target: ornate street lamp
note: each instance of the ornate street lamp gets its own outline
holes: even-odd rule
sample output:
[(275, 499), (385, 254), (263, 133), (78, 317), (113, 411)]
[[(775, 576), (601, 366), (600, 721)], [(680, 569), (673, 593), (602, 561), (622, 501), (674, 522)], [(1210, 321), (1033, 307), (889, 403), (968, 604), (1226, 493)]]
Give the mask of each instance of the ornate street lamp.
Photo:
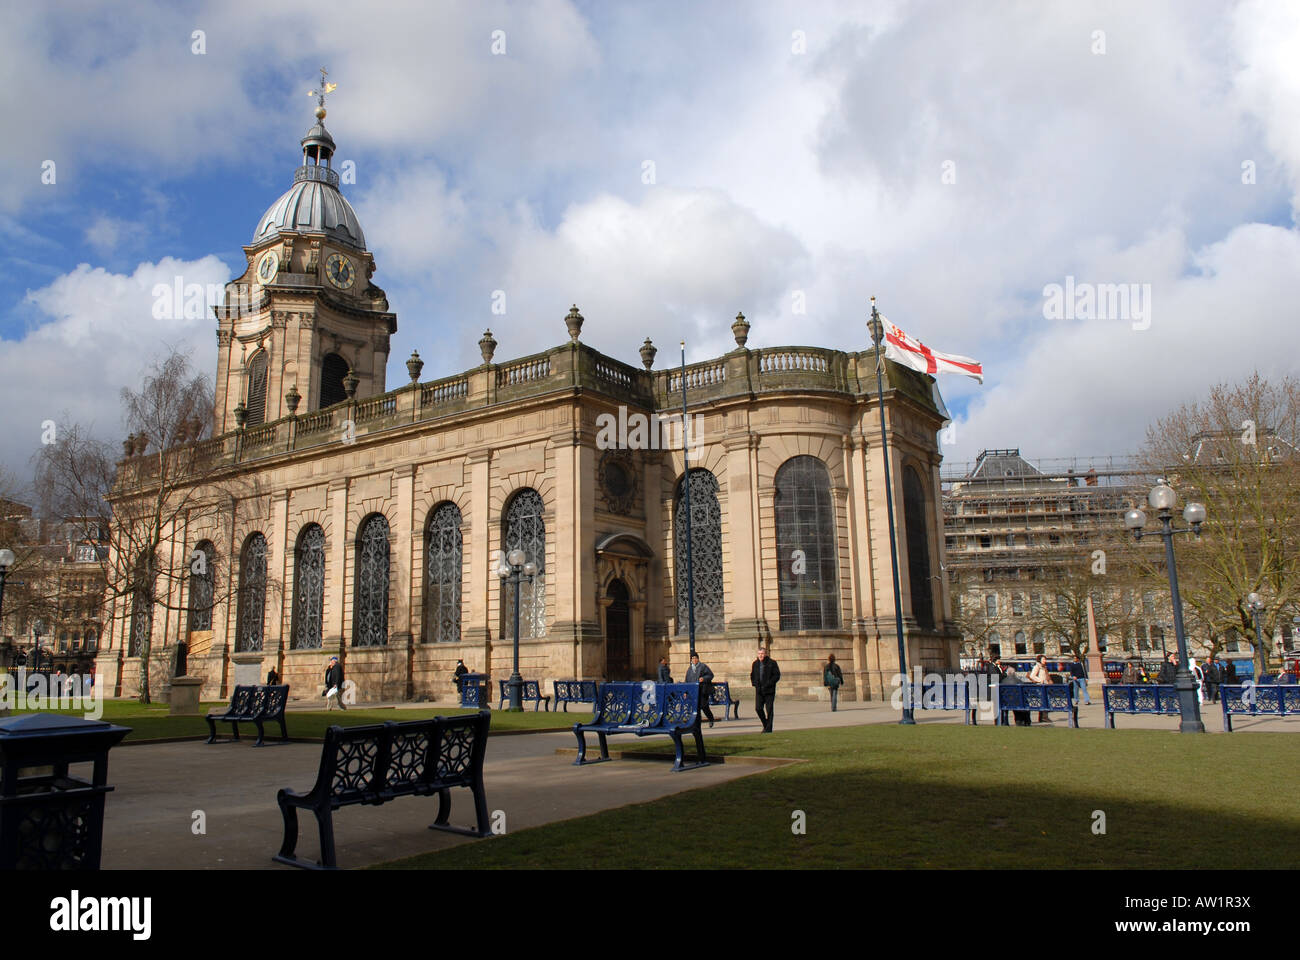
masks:
[[(1181, 533), (1191, 533), (1199, 537), (1200, 529), (1206, 518), (1205, 506), (1199, 503), (1189, 502), (1183, 512), (1183, 518), (1190, 526), (1185, 529), (1174, 529), (1172, 525), (1172, 511), (1177, 501), (1177, 494), (1161, 480), (1150, 492), (1148, 501), (1161, 523), (1160, 535), (1164, 542), (1167, 571), (1170, 583), (1174, 626), (1177, 645), (1178, 661), (1175, 682), (1180, 708), (1180, 732), (1205, 732), (1195, 692), (1195, 685), (1189, 666), (1173, 544), (1173, 535)], [(1135, 508), (1125, 512), (1124, 523), (1138, 541), (1142, 538), (1147, 517), (1144, 511)]]
[(513, 671), (507, 683), (510, 701), (509, 712), (522, 712), (522, 678), (519, 671), (520, 609), (520, 586), (522, 582), (533, 582), (537, 572), (537, 566), (533, 561), (526, 561), (526, 556), (523, 550), (516, 548), (510, 552), (497, 568), (497, 574), (503, 582), (513, 584), (514, 588), (514, 618)]
[(1260, 614), (1266, 609), (1266, 605), (1258, 593), (1252, 591), (1246, 599), (1246, 608), (1251, 612), (1252, 616), (1256, 639), (1256, 649), (1261, 655), (1261, 660), (1265, 669), (1267, 668), (1267, 649), (1264, 645), (1260, 621)]

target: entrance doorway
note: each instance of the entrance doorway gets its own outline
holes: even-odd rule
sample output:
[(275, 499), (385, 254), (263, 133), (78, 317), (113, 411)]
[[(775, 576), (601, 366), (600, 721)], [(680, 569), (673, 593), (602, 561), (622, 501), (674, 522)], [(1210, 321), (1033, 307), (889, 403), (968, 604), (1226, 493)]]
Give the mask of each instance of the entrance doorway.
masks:
[(613, 579), (608, 587), (607, 596), (610, 601), (606, 608), (605, 636), (606, 644), (606, 658), (605, 679), (613, 681), (631, 679), (630, 648), (630, 620), (629, 591), (621, 579)]

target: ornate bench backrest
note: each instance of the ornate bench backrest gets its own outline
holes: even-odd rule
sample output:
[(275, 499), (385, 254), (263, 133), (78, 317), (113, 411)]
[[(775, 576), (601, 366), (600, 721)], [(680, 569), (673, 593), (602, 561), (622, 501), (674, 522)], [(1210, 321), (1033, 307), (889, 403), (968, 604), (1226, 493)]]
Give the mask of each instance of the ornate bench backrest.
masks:
[(713, 682), (709, 698), (709, 705), (723, 705), (730, 702), (729, 685), (727, 681)]
[(699, 684), (672, 684), (659, 686), (662, 709), (656, 726), (670, 727), (691, 727), (697, 722), (699, 707)]
[(426, 777), (432, 772), (432, 780), (440, 786), (472, 785), (481, 774), (490, 724), (490, 712), (481, 710), (478, 714), (453, 717), (434, 717), (433, 740), (431, 746), (437, 749), (436, 763), (431, 765), (432, 769), (426, 768)]
[(243, 715), (250, 714), (254, 703), (257, 687), (250, 685), (237, 685), (232, 695), (231, 704), (228, 712)]
[(598, 685), (596, 681), (583, 680), (577, 682), (576, 698), (581, 701), (595, 703), (598, 695)]
[(570, 688), (571, 680), (553, 680), (553, 691), (557, 702), (571, 699)]
[(345, 728), (333, 725), (327, 730), (322, 760), (321, 777), (328, 778), (328, 793), (341, 802), (356, 802), (359, 798), (372, 795), (383, 783), (376, 782), (377, 768), (385, 755), (386, 724), (374, 724)]
[(289, 685), (273, 685), (262, 688), (264, 694), (259, 715), (264, 718), (277, 716), (284, 711), (287, 701)]
[(417, 784), (425, 780), (431, 748), (435, 742), (435, 719), (429, 719), (387, 724), (389, 737), (389, 761), (386, 777), (386, 786), (397, 792), (413, 792)]
[(600, 685), (597, 694), (593, 723), (625, 725), (631, 723), (635, 708), (639, 701), (641, 689), (638, 684), (616, 683), (607, 683)]
[(531, 681), (524, 681), (521, 696), (526, 699), (541, 700), (540, 688), (537, 680)]

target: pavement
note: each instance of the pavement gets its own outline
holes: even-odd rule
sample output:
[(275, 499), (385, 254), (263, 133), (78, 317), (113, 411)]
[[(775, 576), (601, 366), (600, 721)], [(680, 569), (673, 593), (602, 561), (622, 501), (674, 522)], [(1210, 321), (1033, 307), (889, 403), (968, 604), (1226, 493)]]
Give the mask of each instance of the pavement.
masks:
[[(282, 841), (283, 823), (275, 797), (282, 786), (305, 792), (315, 782), (321, 751), (319, 743), (272, 744), (256, 749), (249, 742), (214, 744), (187, 742), (119, 746), (110, 753), (109, 782), (116, 787), (106, 805), (102, 867), (106, 869), (293, 869), (270, 861)], [(728, 762), (676, 773), (665, 763), (626, 760), (575, 768), (571, 759), (556, 752), (577, 745), (571, 731), (492, 736), (487, 749), (484, 776), (489, 811), (506, 833), (759, 774), (768, 767)], [(353, 806), (334, 814), (336, 848), (340, 867), (358, 868), (475, 840), (427, 829), (436, 814), (436, 799), (408, 797), (377, 807)], [(899, 714), (888, 702), (842, 702), (833, 714), (826, 702), (782, 701), (778, 694), (774, 721), (778, 731), (898, 722)], [(705, 737), (759, 732), (748, 696), (741, 706), (747, 717), (704, 726)], [(314, 816), (300, 810), (298, 856), (311, 861), (320, 855)], [(1300, 730), (1295, 720), (1237, 718), (1233, 718), (1236, 732)], [(1177, 717), (1120, 716), (1119, 728), (1177, 730)], [(467, 827), (473, 823), (473, 802), (468, 790), (453, 790), (451, 823)], [(962, 723), (958, 712), (916, 710), (917, 724)], [(1080, 727), (1102, 728), (1100, 696), (1080, 709)], [(1204, 704), (1201, 712), (1208, 732), (1222, 730), (1219, 705)], [(439, 704), (391, 704), (397, 711), (441, 706)], [(1044, 726), (1067, 727), (1064, 717)], [(587, 714), (571, 710), (575, 722)]]

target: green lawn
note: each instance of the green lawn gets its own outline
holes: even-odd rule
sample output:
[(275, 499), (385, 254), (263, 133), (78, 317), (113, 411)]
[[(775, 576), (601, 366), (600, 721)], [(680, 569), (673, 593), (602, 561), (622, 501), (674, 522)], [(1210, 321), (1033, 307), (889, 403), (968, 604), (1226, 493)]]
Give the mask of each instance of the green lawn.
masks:
[[(1300, 737), (1286, 732), (1191, 736), (1162, 731), (1039, 729), (886, 724), (734, 737), (707, 741), (710, 754), (805, 758), (807, 762), (755, 774), (729, 783), (386, 864), (398, 868), (655, 868), (735, 866), (745, 868), (1045, 868), (1289, 868), (1300, 855), (1300, 790), (1295, 786)], [(806, 814), (806, 836), (792, 834), (793, 811)], [(1106, 813), (1105, 835), (1092, 833), (1096, 809)], [(593, 777), (596, 771), (572, 768), (575, 781)], [(673, 774), (665, 764), (662, 775), (689, 781), (692, 771)], [(661, 745), (645, 742), (625, 748), (662, 751)]]
[[(105, 700), (103, 715), (100, 719), (130, 727), (133, 731), (126, 736), (125, 741), (186, 737), (208, 736), (208, 727), (203, 717), (169, 717), (167, 704), (144, 705), (132, 700)], [(327, 727), (334, 724), (344, 726), (391, 721), (401, 722), (441, 715), (449, 716), (473, 712), (467, 709), (444, 708), (412, 709), (366, 709), (364, 705), (346, 710), (300, 712), (291, 710), (285, 715), (290, 738), (322, 738)], [(573, 714), (526, 711), (520, 714), (493, 710), (490, 730), (496, 732), (514, 730), (570, 730), (576, 721), (589, 718), (589, 714), (581, 711)], [(229, 704), (223, 701), (202, 704), (204, 711), (219, 711)], [(241, 737), (256, 736), (256, 731), (252, 724), (241, 724)], [(278, 735), (278, 723), (266, 726), (267, 736)], [(49, 710), (44, 712), (83, 715), (81, 710)], [(230, 724), (219, 724), (218, 735), (228, 736)]]

